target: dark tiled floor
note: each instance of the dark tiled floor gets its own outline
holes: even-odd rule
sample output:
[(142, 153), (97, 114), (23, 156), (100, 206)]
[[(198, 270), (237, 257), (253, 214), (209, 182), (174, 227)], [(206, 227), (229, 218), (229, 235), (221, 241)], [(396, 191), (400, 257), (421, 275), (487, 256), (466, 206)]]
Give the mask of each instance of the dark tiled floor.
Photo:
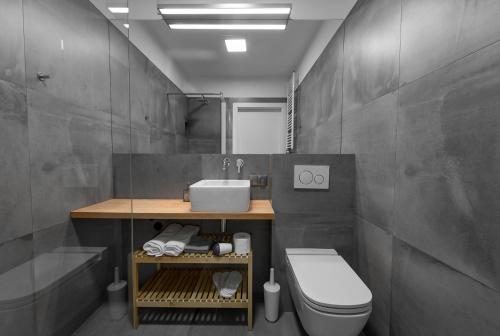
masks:
[(261, 303), (256, 305), (255, 312), (254, 328), (252, 332), (248, 332), (246, 324), (234, 324), (237, 320), (238, 314), (233, 316), (237, 317), (231, 324), (231, 321), (214, 324), (210, 323), (197, 322), (186, 324), (141, 324), (137, 330), (134, 330), (127, 316), (118, 321), (111, 321), (108, 314), (108, 308), (106, 304), (103, 305), (90, 316), (87, 320), (72, 336), (99, 336), (103, 335), (112, 336), (126, 336), (130, 335), (151, 336), (161, 335), (178, 336), (193, 336), (212, 335), (223, 336), (256, 335), (268, 335), (299, 336), (306, 335), (301, 327), (297, 317), (294, 312), (283, 312), (276, 323), (270, 323), (265, 320), (264, 313), (264, 305)]

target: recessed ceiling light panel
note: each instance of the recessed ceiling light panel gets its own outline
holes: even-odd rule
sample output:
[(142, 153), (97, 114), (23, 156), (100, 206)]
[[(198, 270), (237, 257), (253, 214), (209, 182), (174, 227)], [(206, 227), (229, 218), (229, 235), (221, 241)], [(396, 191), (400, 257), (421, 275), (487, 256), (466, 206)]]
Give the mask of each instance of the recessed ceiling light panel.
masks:
[(227, 51), (231, 53), (237, 53), (246, 52), (247, 50), (246, 40), (244, 39), (226, 39), (225, 42)]
[(108, 7), (108, 9), (111, 13), (118, 14), (125, 14), (129, 13), (129, 8), (127, 7)]

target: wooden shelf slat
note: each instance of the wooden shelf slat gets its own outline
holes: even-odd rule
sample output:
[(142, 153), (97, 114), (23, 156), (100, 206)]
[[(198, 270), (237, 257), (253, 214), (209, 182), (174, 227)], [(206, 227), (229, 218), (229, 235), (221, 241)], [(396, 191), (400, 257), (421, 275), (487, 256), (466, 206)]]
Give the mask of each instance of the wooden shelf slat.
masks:
[(191, 212), (191, 202), (184, 202), (179, 199), (112, 199), (71, 211), (71, 218), (90, 219), (195, 219), (223, 219), (246, 220), (274, 220), (275, 214), (270, 201), (268, 200), (251, 200), (250, 210), (246, 212), (225, 213), (215, 212)]
[(136, 300), (136, 307), (163, 307), (192, 308), (204, 308), (208, 307), (219, 308), (247, 308), (249, 304), (249, 300), (247, 299), (246, 270), (238, 269), (242, 274), (242, 281), (235, 296), (229, 299), (220, 297), (217, 290), (212, 281), (212, 276), (214, 272), (232, 271), (227, 269), (161, 269), (154, 274), (139, 291)]

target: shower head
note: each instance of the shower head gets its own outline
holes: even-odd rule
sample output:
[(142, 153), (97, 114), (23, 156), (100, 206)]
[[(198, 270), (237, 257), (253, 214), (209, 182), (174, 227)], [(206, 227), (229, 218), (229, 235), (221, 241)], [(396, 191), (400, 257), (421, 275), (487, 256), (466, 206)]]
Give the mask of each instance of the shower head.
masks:
[(209, 103), (208, 99), (203, 95), (201, 95), (201, 97), (196, 100), (204, 105), (208, 105)]

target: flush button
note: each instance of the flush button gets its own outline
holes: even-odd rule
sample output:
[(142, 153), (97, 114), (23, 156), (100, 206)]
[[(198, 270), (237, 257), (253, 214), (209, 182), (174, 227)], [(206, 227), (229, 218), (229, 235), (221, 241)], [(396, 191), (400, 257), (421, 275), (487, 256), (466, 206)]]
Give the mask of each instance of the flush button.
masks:
[(294, 189), (310, 189), (325, 190), (329, 190), (331, 186), (329, 181), (330, 175), (330, 165), (294, 165), (294, 170), (293, 183)]
[(305, 170), (301, 172), (299, 176), (299, 179), (301, 183), (307, 185), (311, 184), (313, 180), (313, 176), (312, 172), (308, 170)]
[(314, 177), (314, 182), (317, 184), (322, 184), (324, 181), (324, 176), (320, 174), (319, 174), (315, 176)]

